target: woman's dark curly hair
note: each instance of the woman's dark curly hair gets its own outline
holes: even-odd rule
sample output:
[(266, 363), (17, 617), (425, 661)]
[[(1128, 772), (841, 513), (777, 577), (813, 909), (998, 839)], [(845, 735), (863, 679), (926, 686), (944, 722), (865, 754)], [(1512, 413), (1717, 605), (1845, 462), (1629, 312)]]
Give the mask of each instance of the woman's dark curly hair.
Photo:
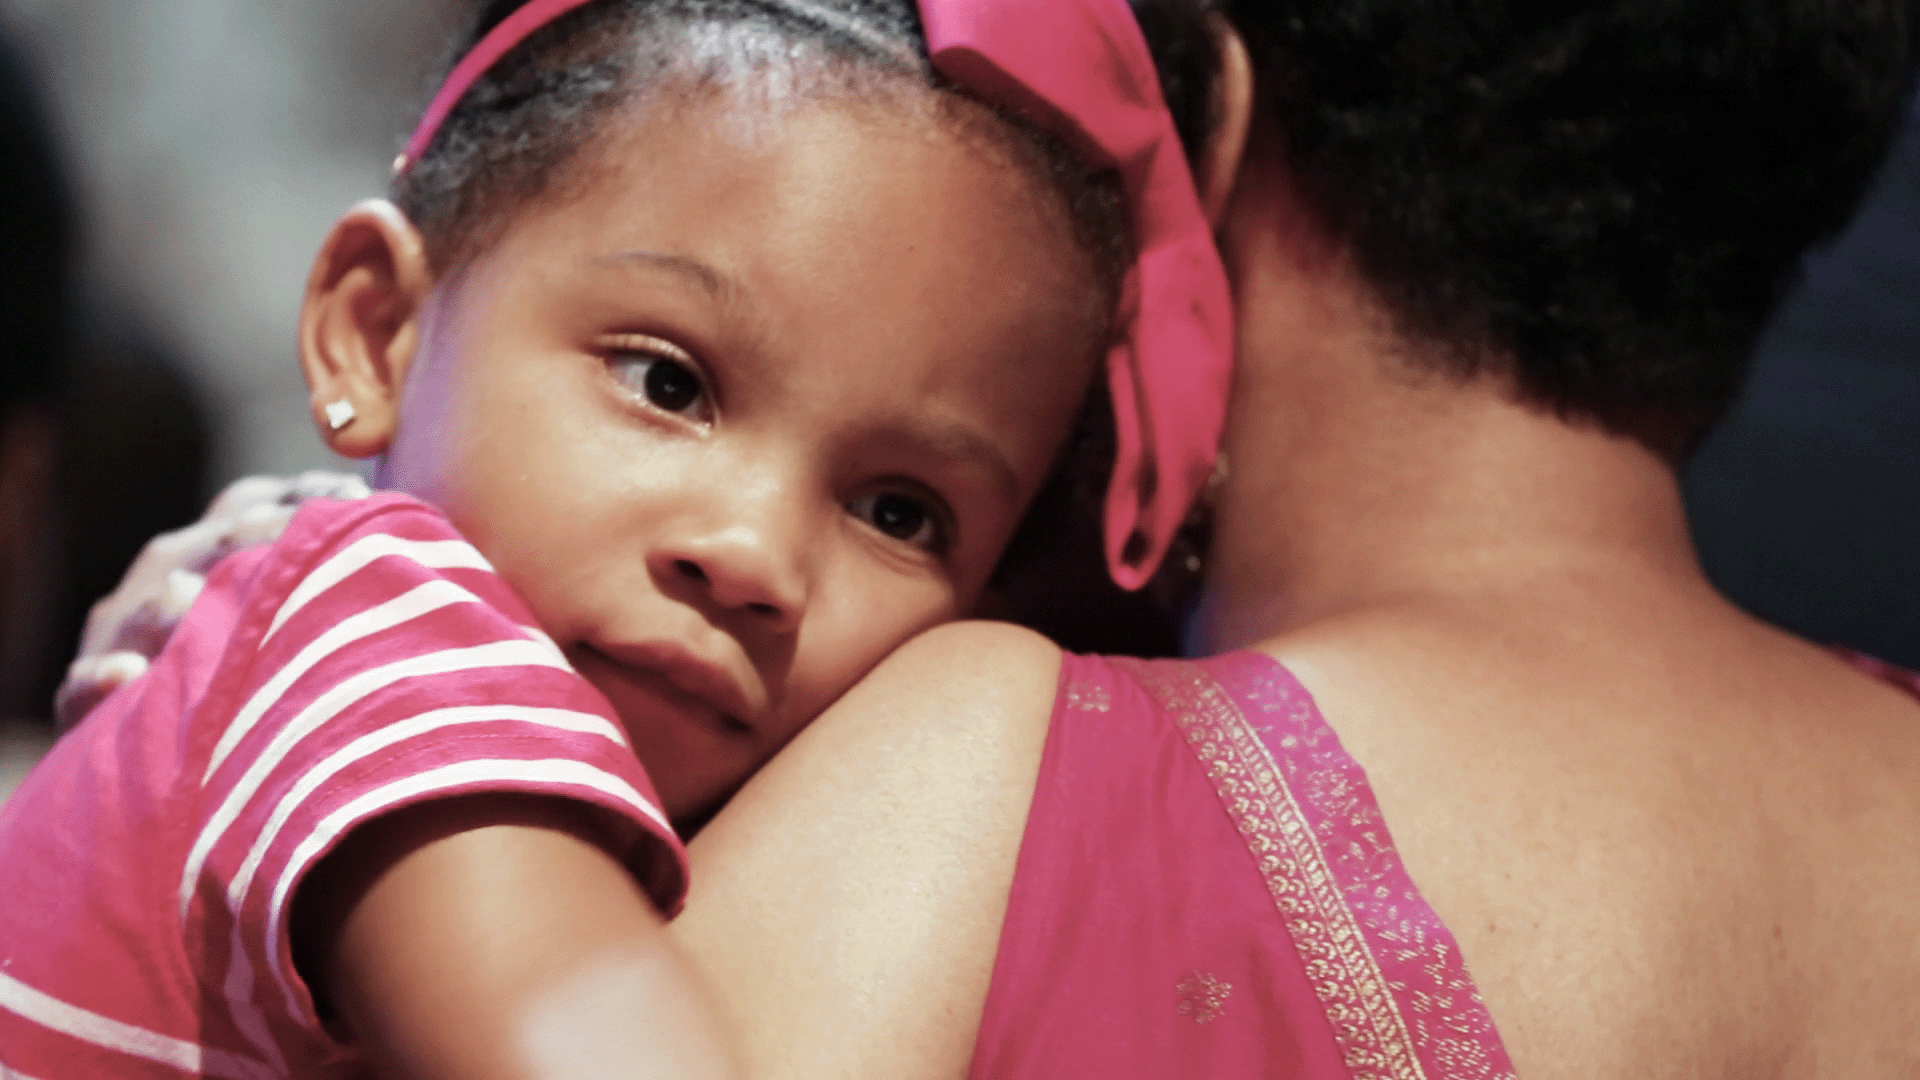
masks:
[(1273, 126), (1298, 183), (1407, 334), (1452, 375), (1508, 374), (1526, 397), (1682, 457), (1737, 396), (1756, 337), (1808, 248), (1843, 226), (1891, 142), (1920, 47), (1916, 0), (1349, 0), (1134, 0), (1189, 150), (1203, 141), (1216, 56), (1204, 13), (1224, 14), (1248, 42), (1263, 122)]

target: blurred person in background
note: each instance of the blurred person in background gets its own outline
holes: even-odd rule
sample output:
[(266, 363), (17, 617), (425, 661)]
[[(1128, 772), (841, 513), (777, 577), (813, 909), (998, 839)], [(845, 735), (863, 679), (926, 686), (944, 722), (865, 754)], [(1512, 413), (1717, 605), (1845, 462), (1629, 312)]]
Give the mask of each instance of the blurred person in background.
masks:
[(18, 718), (43, 715), (32, 699), (49, 616), (55, 559), (53, 520), (57, 400), (69, 352), (68, 316), (72, 250), (72, 212), (50, 130), (21, 57), (0, 37), (0, 721), (6, 725), (0, 739), (0, 791), (8, 790), (45, 737)]
[(91, 602), (110, 588), (147, 536), (194, 519), (204, 495), (211, 438), (204, 404), (178, 363), (138, 322), (83, 294), (76, 271), (80, 226), (56, 132), (32, 66), (10, 40), (0, 36), (0, 528), (0, 776), (2, 796), (51, 738), (51, 699)]

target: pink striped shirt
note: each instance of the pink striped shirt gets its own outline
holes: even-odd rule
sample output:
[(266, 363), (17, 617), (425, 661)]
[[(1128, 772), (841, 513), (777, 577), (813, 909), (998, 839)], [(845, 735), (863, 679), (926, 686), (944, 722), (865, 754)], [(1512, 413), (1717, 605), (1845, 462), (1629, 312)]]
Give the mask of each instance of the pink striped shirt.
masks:
[(607, 841), (665, 912), (677, 907), (685, 886), (685, 856), (607, 701), (573, 671), (511, 590), (434, 509), (402, 496), (309, 504), (275, 546), (231, 557), (210, 575), (205, 591), (153, 668), (60, 741), (0, 812), (0, 1078), (349, 1076), (359, 1072), (353, 1055), (325, 1034), (292, 961), (286, 915), (303, 876), (350, 828), (419, 801), (480, 792), (536, 793), (584, 802), (605, 814)]

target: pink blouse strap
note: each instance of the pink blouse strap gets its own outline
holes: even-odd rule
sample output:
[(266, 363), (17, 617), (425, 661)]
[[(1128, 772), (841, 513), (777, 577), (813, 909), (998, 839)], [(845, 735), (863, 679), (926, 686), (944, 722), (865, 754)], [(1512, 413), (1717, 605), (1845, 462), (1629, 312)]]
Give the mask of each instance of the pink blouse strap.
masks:
[(1845, 648), (1833, 648), (1832, 652), (1856, 668), (1907, 693), (1920, 702), (1920, 675), (1867, 654)]

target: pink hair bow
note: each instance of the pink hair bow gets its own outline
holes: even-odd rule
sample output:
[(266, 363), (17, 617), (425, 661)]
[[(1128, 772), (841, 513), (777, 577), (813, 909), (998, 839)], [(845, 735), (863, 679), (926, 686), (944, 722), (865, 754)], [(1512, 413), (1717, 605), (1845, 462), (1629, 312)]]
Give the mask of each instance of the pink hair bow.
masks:
[(1103, 511), (1105, 551), (1112, 578), (1124, 588), (1136, 589), (1152, 576), (1195, 498), (1211, 476), (1223, 427), (1232, 367), (1234, 319), (1228, 282), (1141, 31), (1125, 0), (918, 0), (934, 67), (974, 96), (1026, 116), (1095, 161), (1120, 170), (1140, 250), (1128, 281), (1121, 318), (1126, 332), (1109, 354), (1107, 366), (1117, 435), (1117, 453)]

